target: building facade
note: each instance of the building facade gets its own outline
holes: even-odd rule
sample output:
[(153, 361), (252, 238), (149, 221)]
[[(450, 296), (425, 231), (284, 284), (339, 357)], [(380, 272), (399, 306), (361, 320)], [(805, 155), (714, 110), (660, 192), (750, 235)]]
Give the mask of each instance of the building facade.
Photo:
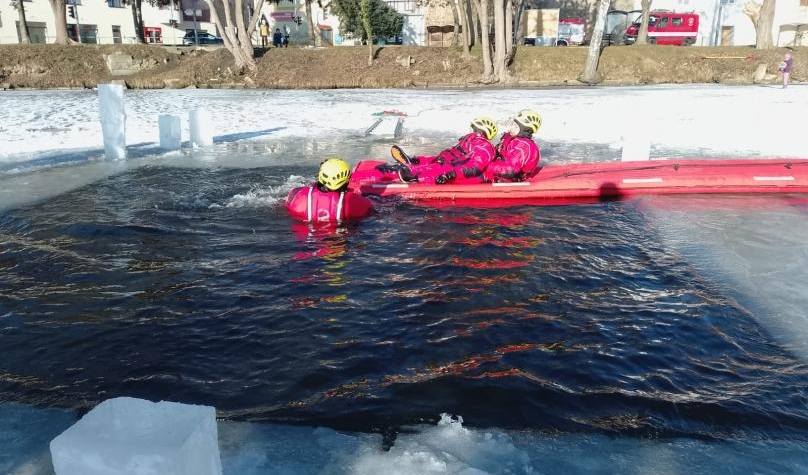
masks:
[[(66, 12), (68, 36), (74, 40), (92, 44), (131, 44), (137, 41), (131, 7), (120, 0), (66, 0)], [(149, 43), (180, 45), (187, 30), (197, 29), (217, 34), (216, 27), (210, 21), (210, 14), (207, 4), (202, 0), (175, 0), (172, 5), (161, 7), (153, 7), (144, 1), (142, 7), (142, 13), (144, 28), (144, 35)], [(19, 26), (19, 17), (15, 1), (23, 1), (30, 38), (33, 43), (53, 43), (56, 37), (54, 14), (48, 0), (12, 0), (12, 2), (0, 2), (0, 44), (14, 44), (20, 42)]]
[[(651, 9), (698, 13), (699, 17), (699, 31), (696, 45), (711, 46), (717, 45), (734, 46), (756, 44), (755, 29), (749, 15), (763, 0), (654, 0)], [(67, 0), (66, 11), (68, 34), (74, 40), (94, 44), (136, 43), (136, 37), (131, 7), (120, 0)], [(154, 7), (143, 1), (142, 10), (145, 38), (152, 44), (180, 45), (186, 32), (195, 30), (220, 35), (211, 21), (208, 4), (203, 0), (175, 0), (167, 7)], [(454, 35), (454, 17), (450, 6), (426, 7), (418, 0), (385, 0), (405, 18), (401, 41), (404, 45), (450, 45)], [(16, 1), (23, 1), (31, 40), (35, 43), (52, 43), (56, 38), (54, 17), (49, 0), (12, 0), (8, 2), (0, 1), (0, 44), (15, 44), (20, 42)], [(776, 46), (801, 46), (806, 44), (808, 28), (808, 0), (777, 0), (773, 27), (773, 41)], [(292, 43), (309, 44), (308, 22), (302, 0), (281, 0), (277, 3), (266, 3), (260, 13), (267, 18), (273, 31), (277, 28), (289, 36)], [(359, 41), (340, 33), (338, 17), (319, 7), (315, 1), (311, 3), (312, 14), (326, 44), (351, 45)], [(583, 16), (581, 12), (588, 12), (592, 24), (597, 0), (588, 0), (575, 11), (565, 11), (561, 1), (533, 0), (527, 6), (538, 8), (561, 8), (561, 16)], [(616, 31), (635, 18), (641, 7), (641, 0), (614, 0), (612, 10), (623, 12), (622, 23), (614, 27)]]
[[(747, 12), (758, 10), (763, 0), (652, 0), (652, 10), (667, 10), (677, 12), (691, 12), (699, 14), (699, 32), (696, 45), (709, 46), (739, 46), (756, 44), (756, 28)], [(774, 44), (778, 46), (801, 46), (806, 45), (804, 32), (808, 31), (808, 0), (777, 0), (772, 28)], [(641, 11), (641, 0), (618, 0), (614, 2), (616, 9), (628, 11)]]

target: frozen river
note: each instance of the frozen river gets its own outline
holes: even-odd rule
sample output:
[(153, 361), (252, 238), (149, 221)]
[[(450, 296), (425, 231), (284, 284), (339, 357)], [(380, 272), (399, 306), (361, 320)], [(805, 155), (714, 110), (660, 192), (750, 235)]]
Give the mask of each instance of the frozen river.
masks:
[[(545, 163), (619, 160), (624, 143), (650, 140), (652, 157), (808, 157), (801, 125), (796, 119), (808, 107), (808, 89), (710, 85), (630, 88), (320, 91), (126, 91), (128, 160), (104, 161), (95, 91), (0, 91), (0, 106), (13, 113), (0, 116), (0, 299), (0, 421), (0, 473), (52, 474), (47, 443), (100, 400), (121, 395), (216, 406), (224, 472), (229, 475), (282, 474), (808, 473), (808, 291), (808, 230), (806, 197), (650, 197), (622, 202), (540, 208), (438, 210), (401, 205), (385, 207), (374, 217), (337, 235), (311, 235), (291, 222), (279, 204), (291, 188), (309, 180), (322, 159), (338, 155), (349, 161), (385, 157), (395, 141), (416, 152), (429, 152), (465, 133), (470, 118), (484, 113), (502, 121), (525, 106), (539, 110), (545, 122), (538, 136)], [(165, 153), (158, 148), (157, 115), (186, 115), (197, 107), (213, 116), (214, 146)], [(366, 135), (376, 112), (404, 111), (403, 135), (394, 139), (392, 119)]]

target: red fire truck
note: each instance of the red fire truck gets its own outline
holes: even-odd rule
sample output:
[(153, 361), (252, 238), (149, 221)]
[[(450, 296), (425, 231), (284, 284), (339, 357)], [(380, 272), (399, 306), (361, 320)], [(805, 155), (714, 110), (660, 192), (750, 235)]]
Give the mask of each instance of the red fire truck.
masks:
[(576, 46), (584, 43), (586, 28), (586, 19), (581, 17), (571, 17), (569, 18), (560, 18), (558, 24), (558, 34), (555, 46)]
[[(649, 16), (648, 33), (648, 44), (689, 46), (696, 43), (699, 25), (699, 16), (695, 13), (681, 13), (662, 11), (652, 11)], [(641, 21), (641, 17), (629, 24), (624, 36), (624, 43), (631, 44), (635, 42), (639, 31)]]

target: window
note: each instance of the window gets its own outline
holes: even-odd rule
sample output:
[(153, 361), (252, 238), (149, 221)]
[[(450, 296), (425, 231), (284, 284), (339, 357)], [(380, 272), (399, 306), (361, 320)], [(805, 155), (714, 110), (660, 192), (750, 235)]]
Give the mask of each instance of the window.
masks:
[[(46, 28), (46, 23), (42, 22), (27, 22), (29, 37), (32, 44), (45, 44), (46, 42), (47, 31)], [(18, 41), (21, 41), (21, 34), (19, 26), (19, 21), (16, 22), (18, 37)]]
[(112, 25), (112, 31), (113, 43), (116, 44), (121, 44), (122, 42), (121, 26), (119, 25)]
[(113, 8), (124, 8), (123, 1), (124, 0), (107, 0), (108, 7)]
[(82, 24), (80, 33), (81, 37), (81, 42), (85, 44), (97, 44), (97, 25), (87, 24)]
[(665, 18), (661, 18), (657, 24), (656, 23), (656, 28), (659, 29), (664, 28), (667, 26), (668, 22), (668, 18), (667, 17)]
[(673, 17), (671, 22), (672, 26), (681, 26), (683, 23), (683, 19), (680, 17)]

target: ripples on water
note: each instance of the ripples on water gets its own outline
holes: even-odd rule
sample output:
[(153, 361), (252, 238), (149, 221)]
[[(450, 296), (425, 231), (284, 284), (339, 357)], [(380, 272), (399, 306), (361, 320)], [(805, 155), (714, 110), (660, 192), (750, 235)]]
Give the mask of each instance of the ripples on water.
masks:
[[(590, 431), (656, 437), (683, 435), (710, 438), (805, 438), (808, 419), (806, 392), (808, 368), (766, 332), (746, 306), (662, 239), (660, 228), (637, 201), (551, 207), (520, 207), (502, 210), (438, 209), (386, 204), (376, 216), (358, 226), (330, 232), (292, 223), (280, 205), (288, 190), (311, 174), (311, 166), (283, 166), (244, 169), (145, 167), (129, 170), (40, 203), (0, 214), (0, 338), (4, 356), (0, 364), (0, 399), (46, 406), (87, 408), (106, 398), (122, 395), (214, 405), (225, 418), (331, 425), (338, 428), (370, 430), (435, 419), (440, 412), (462, 414), (468, 425), (560, 431)], [(752, 211), (731, 207), (727, 218)]]

